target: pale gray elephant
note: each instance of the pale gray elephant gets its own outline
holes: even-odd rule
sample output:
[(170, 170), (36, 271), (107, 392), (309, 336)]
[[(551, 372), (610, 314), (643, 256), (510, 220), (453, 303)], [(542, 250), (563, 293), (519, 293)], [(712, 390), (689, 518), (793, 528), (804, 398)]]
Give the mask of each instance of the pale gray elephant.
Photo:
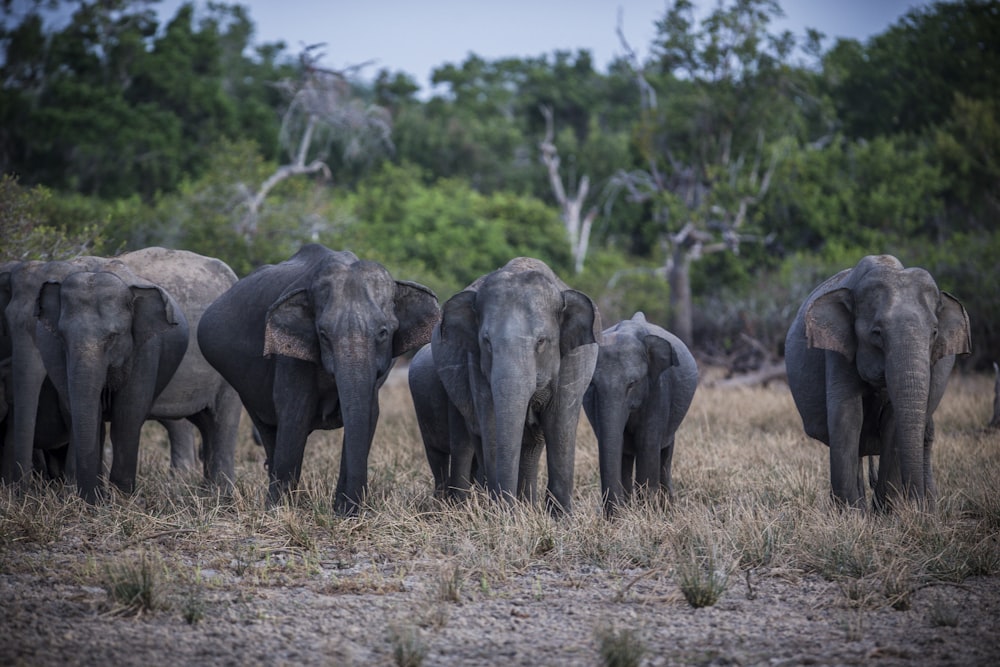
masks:
[(605, 512), (610, 516), (627, 499), (633, 495), (633, 483), (641, 489), (661, 490), (673, 498), (671, 471), (676, 432), (691, 404), (699, 379), (698, 369), (694, 357), (680, 339), (657, 325), (648, 322), (642, 312), (638, 312), (630, 319), (618, 323), (603, 331), (596, 366), (582, 405), (598, 439), (602, 493)]
[(207, 359), (237, 390), (265, 446), (269, 476), (268, 505), (273, 505), (298, 484), (307, 437), (312, 430), (344, 427), (343, 448), (334, 506), (341, 513), (357, 513), (367, 487), (367, 461), (379, 414), (378, 393), (397, 356), (426, 344), (441, 314), (435, 294), (417, 283), (395, 280), (381, 264), (360, 260), (351, 252), (336, 252), (312, 243), (281, 264), (264, 266), (241, 280), (207, 310), (199, 325), (198, 340)]
[(833, 498), (849, 506), (864, 507), (866, 495), (863, 480), (862, 456), (880, 455), (879, 470), (874, 485), (875, 508), (886, 508), (895, 495), (918, 500), (932, 506), (936, 490), (931, 469), (931, 453), (934, 436), (933, 414), (941, 399), (957, 355), (971, 352), (969, 321), (964, 308), (954, 297), (940, 290), (927, 270), (904, 267), (896, 257), (883, 255), (863, 257), (854, 268), (842, 271), (819, 285), (801, 306), (787, 334), (785, 356), (789, 385), (807, 435), (828, 444)]
[[(537, 469), (543, 447), (546, 451), (548, 478), (547, 507), (552, 511), (570, 511), (573, 486), (576, 433), (582, 398), (591, 378), (596, 361), (601, 330), (599, 312), (590, 297), (565, 285), (540, 259), (518, 258), (479, 279), (444, 303), (441, 323), (432, 336), (433, 362), (451, 403), (463, 419), (469, 435), (468, 444), (451, 445), (451, 456), (471, 463), (475, 451), (481, 451), (486, 485), (493, 496), (537, 501)], [(451, 480), (472, 480), (468, 469), (450, 472)]]
[(124, 254), (116, 259), (127, 266), (135, 273), (162, 287), (177, 300), (189, 325), (189, 343), (183, 360), (172, 378), (154, 403), (150, 417), (160, 422), (166, 429), (171, 440), (171, 467), (182, 468), (194, 463), (197, 457), (194, 450), (194, 434), (184, 421), (194, 424), (202, 436), (201, 456), (204, 478), (227, 490), (235, 480), (234, 458), (242, 406), (238, 393), (205, 358), (197, 341), (197, 329), (204, 313), (211, 304), (235, 285), (238, 279), (230, 267), (219, 259), (187, 251), (152, 247)]
[[(128, 253), (112, 259), (103, 260), (96, 266), (102, 271), (117, 275), (123, 285), (150, 285), (161, 289), (172, 298), (187, 324), (188, 338), (185, 342), (182, 359), (166, 385), (158, 390), (143, 419), (156, 419), (167, 429), (171, 444), (171, 465), (175, 468), (187, 467), (195, 462), (193, 424), (201, 433), (204, 477), (226, 490), (234, 480), (234, 456), (241, 406), (237, 393), (204, 358), (197, 343), (195, 328), (207, 306), (236, 283), (237, 278), (230, 268), (220, 260), (190, 252), (153, 247)], [(73, 420), (78, 413), (77, 407), (81, 402), (79, 393), (70, 388), (71, 378), (65, 366), (66, 360), (74, 356), (67, 341), (70, 324), (77, 323), (72, 333), (79, 345), (104, 346), (101, 329), (86, 319), (98, 311), (106, 321), (123, 316), (110, 305), (113, 301), (109, 295), (106, 305), (93, 301), (63, 303), (59, 293), (59, 314), (71, 305), (75, 310), (59, 332), (55, 324), (56, 312), (46, 313), (41, 306), (54, 306), (55, 302), (39, 300), (39, 320), (36, 337), (49, 373)], [(119, 449), (126, 453), (112, 479), (123, 489), (130, 489), (134, 483), (134, 464), (130, 459), (132, 446), (129, 441)], [(110, 377), (124, 372), (108, 359), (113, 372), (109, 371), (108, 391), (113, 393), (120, 380)], [(64, 280), (49, 279), (41, 291), (60, 292)], [(106, 289), (120, 290), (120, 284), (105, 278), (102, 283)], [(71, 461), (78, 449), (71, 447)], [(82, 409), (90, 419), (90, 407)], [(112, 446), (116, 447), (112, 425)], [(83, 448), (89, 454), (89, 442)]]

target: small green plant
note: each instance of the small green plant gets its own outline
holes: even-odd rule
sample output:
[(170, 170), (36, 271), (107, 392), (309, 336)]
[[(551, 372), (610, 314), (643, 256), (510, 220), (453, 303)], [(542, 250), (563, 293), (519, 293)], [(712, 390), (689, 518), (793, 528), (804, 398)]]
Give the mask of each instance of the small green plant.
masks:
[(160, 607), (160, 580), (161, 568), (160, 563), (146, 553), (137, 560), (125, 560), (108, 565), (105, 571), (104, 586), (111, 600), (121, 607), (121, 611), (137, 615)]
[(427, 653), (427, 648), (423, 641), (417, 628), (410, 626), (393, 625), (389, 631), (389, 638), (393, 648), (393, 656), (395, 663), (398, 667), (420, 667), (423, 663)]
[(695, 609), (714, 605), (721, 597), (728, 585), (728, 567), (720, 556), (717, 538), (707, 526), (692, 524), (681, 528), (675, 539), (675, 546), (678, 560), (675, 570), (678, 585), (687, 602)]
[(708, 562), (700, 563), (695, 560), (678, 565), (677, 570), (678, 584), (686, 601), (694, 608), (700, 608), (714, 605), (721, 597), (728, 585), (728, 574)]
[(204, 619), (205, 613), (205, 604), (201, 589), (201, 587), (190, 589), (184, 599), (182, 613), (184, 620), (190, 625), (194, 625)]
[(611, 627), (601, 627), (595, 633), (602, 664), (606, 667), (634, 667), (639, 665), (646, 652), (644, 644), (631, 629), (617, 630)]
[(457, 603), (461, 601), (461, 592), (463, 580), (463, 575), (461, 567), (456, 563), (451, 563), (443, 567), (439, 572), (437, 583), (438, 583), (438, 597), (441, 601)]

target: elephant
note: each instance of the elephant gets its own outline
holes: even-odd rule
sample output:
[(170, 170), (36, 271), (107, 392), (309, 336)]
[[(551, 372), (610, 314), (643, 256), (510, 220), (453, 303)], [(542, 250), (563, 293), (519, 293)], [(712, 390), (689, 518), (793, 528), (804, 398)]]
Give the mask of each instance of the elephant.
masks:
[(79, 271), (42, 284), (38, 295), (36, 343), (49, 377), (70, 413), (71, 448), (78, 491), (87, 502), (97, 502), (100, 492), (104, 422), (109, 420), (113, 455), (110, 479), (122, 491), (131, 492), (134, 488), (140, 432), (156, 400), (181, 364), (188, 346), (189, 324), (178, 302), (163, 288), (131, 272), (123, 263), (107, 263), (101, 271)]
[(342, 453), (334, 504), (336, 511), (343, 514), (358, 513), (367, 485), (367, 461), (379, 413), (378, 392), (397, 357), (426, 343), (441, 314), (437, 298), (431, 290), (413, 282), (394, 280), (382, 264), (362, 260), (349, 251), (335, 251), (318, 244), (307, 244), (285, 262), (261, 267), (242, 279), (207, 309), (198, 327), (198, 341), (207, 360), (234, 386), (260, 435), (265, 449), (269, 480), (267, 505), (273, 507), (298, 484), (307, 436), (314, 430), (344, 427)]
[(463, 497), (474, 481), (480, 484), (484, 483), (481, 464), (482, 452), (474, 450), (464, 419), (450, 400), (436, 368), (431, 344), (426, 344), (413, 356), (408, 369), (408, 382), (426, 455), (434, 480), (434, 494), (436, 498)]
[(673, 496), (671, 469), (676, 432), (690, 406), (699, 381), (698, 367), (688, 347), (673, 334), (647, 321), (643, 313), (637, 311), (631, 319), (620, 322), (602, 332), (596, 365), (590, 385), (583, 399), (584, 410), (597, 436), (602, 493), (605, 514), (610, 517), (633, 493), (633, 471), (635, 483), (648, 490), (661, 489), (671, 500)]
[[(600, 337), (600, 315), (594, 302), (584, 293), (568, 288), (542, 260), (520, 257), (478, 279), (443, 304), (441, 322), (434, 330), (431, 341), (433, 362), (452, 408), (462, 417), (469, 437), (451, 441), (452, 483), (461, 480), (464, 492), (472, 475), (469, 465), (480, 451), (487, 488), (492, 496), (506, 501), (515, 498), (537, 503), (537, 469), (543, 447), (546, 451), (548, 478), (545, 506), (553, 514), (571, 512), (576, 434), (582, 399), (595, 367)], [(456, 461), (464, 468), (456, 471)]]
[(197, 328), (204, 313), (211, 304), (237, 283), (238, 278), (231, 268), (221, 260), (188, 251), (151, 247), (120, 255), (115, 259), (128, 267), (136, 274), (162, 287), (176, 299), (188, 322), (190, 335), (187, 350), (179, 367), (152, 407), (150, 416), (160, 422), (167, 430), (171, 445), (171, 466), (176, 469), (188, 467), (196, 462), (194, 434), (188, 423), (193, 424), (202, 436), (202, 462), (204, 479), (227, 491), (235, 480), (234, 458), (242, 407), (240, 398), (236, 391), (205, 358), (197, 341)]
[[(0, 352), (0, 358), (9, 360), (9, 394), (7, 398), (10, 408), (4, 441), (2, 466), (2, 480), (7, 483), (16, 482), (33, 469), (33, 449), (36, 441), (52, 444), (51, 423), (40, 425), (38, 421), (39, 412), (54, 418), (60, 407), (47, 404), (55, 395), (48, 380), (45, 366), (36, 344), (36, 315), (39, 290), (47, 280), (59, 280), (72, 272), (99, 270), (107, 261), (98, 257), (79, 257), (68, 261), (26, 261), (5, 263), (0, 269)], [(46, 430), (47, 434), (40, 434), (37, 430)]]
[(931, 465), (934, 425), (932, 417), (943, 395), (957, 356), (971, 353), (969, 318), (961, 302), (939, 288), (930, 274), (922, 268), (907, 268), (893, 255), (864, 256), (855, 267), (841, 271), (815, 288), (798, 310), (785, 339), (785, 358), (789, 387), (807, 435), (829, 446), (832, 497), (842, 506), (864, 508), (866, 499), (861, 462), (864, 456), (879, 456), (879, 472), (870, 476), (876, 510), (889, 510), (894, 499), (901, 497), (932, 509), (936, 492)]

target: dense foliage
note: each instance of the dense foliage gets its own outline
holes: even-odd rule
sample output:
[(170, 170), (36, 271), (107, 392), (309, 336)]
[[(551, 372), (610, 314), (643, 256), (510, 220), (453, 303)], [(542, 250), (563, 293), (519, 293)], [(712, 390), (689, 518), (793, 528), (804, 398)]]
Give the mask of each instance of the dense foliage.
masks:
[[(443, 63), (432, 76), (438, 93), (425, 98), (407, 74), (382, 70), (367, 84), (356, 71), (322, 72), (319, 57), (253, 41), (253, 16), (239, 4), (182, 5), (172, 17), (160, 16), (141, 0), (1, 3), (7, 16), (0, 35), (0, 259), (114, 252), (154, 244), (187, 248), (226, 259), (240, 274), (287, 257), (303, 242), (316, 240), (382, 261), (398, 275), (430, 284), (443, 298), (515, 254), (536, 255), (598, 299), (607, 321), (629, 316), (638, 307), (662, 322), (677, 316), (676, 291), (683, 287), (693, 294), (696, 346), (729, 347), (742, 331), (776, 348), (795, 304), (824, 272), (852, 265), (863, 254), (892, 252), (910, 265), (923, 265), (965, 303), (973, 323), (974, 366), (1000, 357), (1000, 294), (996, 269), (1000, 235), (1000, 3), (995, 0), (939, 2), (913, 10), (865, 43), (773, 32), (771, 22), (782, 13), (776, 0), (730, 0), (698, 22), (688, 0), (668, 4), (653, 43), (632, 51), (623, 33), (622, 57), (600, 72), (587, 51), (488, 61), (472, 53), (462, 63)], [(542, 106), (551, 109), (561, 180), (572, 193), (585, 177), (591, 186), (584, 207), (598, 209), (584, 271), (575, 277), (560, 210), (538, 148), (546, 129)], [(375, 143), (344, 128), (382, 128)], [(678, 262), (691, 274), (675, 283)]]

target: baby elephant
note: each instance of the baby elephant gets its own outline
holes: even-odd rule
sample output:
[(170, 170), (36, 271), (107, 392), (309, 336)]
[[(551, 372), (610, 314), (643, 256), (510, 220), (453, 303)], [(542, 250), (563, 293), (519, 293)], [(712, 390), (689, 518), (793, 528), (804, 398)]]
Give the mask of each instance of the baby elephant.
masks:
[(633, 470), (636, 484), (651, 490), (659, 487), (672, 499), (671, 465), (675, 433), (690, 406), (699, 378), (696, 362), (682, 341), (662, 328), (646, 321), (644, 314), (638, 311), (632, 319), (620, 322), (603, 332), (596, 367), (582, 404), (598, 439), (601, 481), (605, 513), (610, 516), (623, 501), (633, 494)]

